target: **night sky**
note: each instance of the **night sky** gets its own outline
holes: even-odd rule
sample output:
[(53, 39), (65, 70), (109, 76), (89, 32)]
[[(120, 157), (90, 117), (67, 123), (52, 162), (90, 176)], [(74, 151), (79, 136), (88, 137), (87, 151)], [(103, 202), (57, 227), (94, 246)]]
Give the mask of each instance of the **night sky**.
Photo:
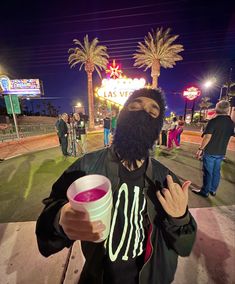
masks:
[[(100, 43), (107, 46), (110, 57), (110, 63), (114, 59), (121, 64), (124, 74), (131, 77), (143, 77), (151, 83), (150, 71), (133, 67), (134, 61), (132, 57), (137, 48), (138, 41), (142, 41), (149, 31), (158, 27), (172, 28), (172, 34), (180, 34), (176, 42), (183, 44), (185, 50), (181, 54), (184, 60), (177, 63), (173, 69), (162, 69), (158, 85), (165, 91), (169, 111), (175, 111), (179, 114), (183, 112), (184, 102), (180, 93), (188, 86), (194, 84), (200, 87), (205, 80), (211, 76), (217, 77), (216, 86), (209, 91), (202, 90), (202, 96), (210, 96), (214, 103), (218, 100), (221, 85), (229, 78), (229, 69), (233, 66), (232, 80), (235, 81), (235, 1), (207, 1), (172, 0), (160, 1), (100, 1), (96, 0), (70, 1), (7, 1), (1, 1), (0, 50), (0, 63), (1, 73), (8, 75), (11, 79), (38, 78), (43, 81), (45, 97), (55, 97), (52, 101), (55, 105), (61, 106), (61, 111), (72, 112), (72, 105), (80, 100), (85, 106), (87, 112), (87, 77), (85, 71), (80, 72), (78, 67), (71, 70), (68, 64), (68, 49), (73, 47), (73, 38), (82, 41), (87, 33), (90, 39), (98, 37)], [(93, 73), (94, 87), (99, 86), (101, 82), (97, 74)]]

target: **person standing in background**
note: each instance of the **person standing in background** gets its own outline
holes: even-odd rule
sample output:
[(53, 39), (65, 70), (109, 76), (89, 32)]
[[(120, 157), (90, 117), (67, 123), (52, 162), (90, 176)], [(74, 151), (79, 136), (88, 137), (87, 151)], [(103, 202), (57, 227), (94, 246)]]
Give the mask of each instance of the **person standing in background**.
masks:
[(230, 106), (229, 102), (224, 100), (220, 100), (216, 105), (215, 109), (217, 116), (209, 121), (202, 135), (203, 139), (199, 148), (196, 154), (196, 156), (199, 160), (202, 155), (203, 157), (203, 184), (201, 190), (193, 189), (192, 190), (194, 193), (206, 198), (210, 195), (212, 196), (216, 196), (216, 192), (220, 181), (220, 177), (221, 163), (226, 153), (228, 143), (231, 136), (234, 136), (234, 123), (229, 115), (228, 116)]
[(57, 120), (55, 124), (55, 130), (57, 134), (60, 146), (61, 146), (61, 143), (59, 135), (58, 130), (59, 123), (61, 119), (61, 115), (59, 115)]
[(68, 156), (69, 155), (68, 152), (68, 128), (67, 124), (68, 120), (68, 115), (67, 113), (63, 113), (61, 117), (61, 119), (58, 124), (58, 134), (61, 142), (61, 146), (62, 152), (64, 156)]
[(114, 135), (115, 133), (117, 122), (117, 115), (116, 111), (113, 111), (111, 121), (111, 134)]
[(178, 128), (177, 118), (175, 117), (173, 117), (172, 122), (170, 126), (168, 137), (168, 145), (167, 149), (170, 150), (173, 148), (173, 141), (175, 144), (177, 149), (179, 146), (177, 139), (177, 126)]
[(169, 125), (168, 121), (165, 119), (163, 123), (163, 125), (161, 133), (161, 142), (160, 146), (166, 146), (167, 148), (167, 133), (170, 126)]
[(109, 147), (109, 137), (110, 133), (111, 125), (110, 113), (107, 113), (103, 121), (104, 129), (104, 147)]
[(77, 141), (79, 144), (81, 149), (81, 153), (84, 154), (87, 152), (87, 148), (86, 133), (86, 129), (85, 120), (82, 118), (81, 118), (80, 114), (76, 113), (73, 114), (75, 126), (76, 132), (76, 137)]
[(180, 140), (182, 132), (183, 132), (184, 124), (183, 116), (179, 116), (177, 131), (177, 141), (180, 147)]

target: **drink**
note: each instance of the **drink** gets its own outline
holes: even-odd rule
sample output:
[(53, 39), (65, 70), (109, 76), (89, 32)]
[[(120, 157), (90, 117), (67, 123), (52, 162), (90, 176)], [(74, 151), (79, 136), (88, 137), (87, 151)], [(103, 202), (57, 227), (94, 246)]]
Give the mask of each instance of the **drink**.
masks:
[(88, 190), (79, 193), (75, 195), (74, 200), (80, 202), (88, 202), (95, 201), (103, 197), (107, 192), (102, 189), (96, 188)]
[(112, 199), (113, 199), (112, 193), (111, 184), (110, 180), (103, 175), (87, 175), (77, 179), (70, 185), (67, 191), (67, 196), (72, 208), (78, 211), (84, 211), (88, 213), (88, 217), (91, 222), (97, 221), (101, 221), (105, 226), (105, 230), (103, 233), (103, 238), (96, 242), (104, 241), (107, 237), (109, 233), (111, 220), (111, 215), (113, 203)]

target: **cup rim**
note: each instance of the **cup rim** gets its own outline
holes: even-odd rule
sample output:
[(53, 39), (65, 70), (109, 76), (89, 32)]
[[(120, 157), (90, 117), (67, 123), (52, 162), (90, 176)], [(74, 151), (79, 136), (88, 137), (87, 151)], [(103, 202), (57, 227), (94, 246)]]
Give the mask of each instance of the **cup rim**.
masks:
[[(71, 201), (75, 203), (76, 204), (91, 204), (95, 202), (100, 201), (105, 198), (107, 198), (108, 193), (109, 194), (112, 194), (112, 189), (104, 192), (107, 192), (100, 198), (99, 199), (87, 202), (83, 202), (77, 201), (72, 198), (69, 197), (69, 189), (77, 180), (85, 178), (89, 176), (91, 177), (91, 176), (93, 177), (98, 176), (104, 178), (108, 184), (111, 189), (111, 183), (110, 181), (106, 176), (97, 174), (92, 174), (88, 175), (90, 174), (86, 175), (77, 179), (71, 183), (66, 192), (66, 193), (68, 200), (73, 200)], [(102, 186), (105, 182), (104, 182), (98, 186)], [(86, 190), (91, 190), (92, 188), (88, 189)]]
[[(74, 204), (82, 209), (85, 208), (87, 211), (86, 207), (87, 205), (92, 203), (93, 201), (89, 202), (80, 202), (73, 199), (71, 199), (73, 200), (69, 199), (69, 202), (75, 203)], [(94, 211), (103, 207), (107, 205), (106, 204), (110, 202), (110, 200), (112, 204), (112, 194), (110, 194), (110, 195), (105, 202), (99, 205), (98, 207), (96, 206), (92, 208), (89, 208), (89, 211)], [(97, 200), (94, 201), (96, 201), (100, 201), (101, 199), (101, 198)]]

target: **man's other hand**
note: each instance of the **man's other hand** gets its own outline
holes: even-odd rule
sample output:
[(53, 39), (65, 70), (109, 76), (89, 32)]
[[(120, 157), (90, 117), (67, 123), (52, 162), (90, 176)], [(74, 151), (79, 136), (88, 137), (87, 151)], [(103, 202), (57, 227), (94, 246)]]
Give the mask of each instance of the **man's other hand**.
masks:
[(188, 190), (191, 183), (191, 181), (185, 181), (181, 188), (181, 186), (173, 181), (172, 177), (169, 175), (167, 175), (167, 182), (168, 188), (163, 188), (162, 192), (158, 191), (157, 191), (156, 195), (163, 208), (167, 214), (174, 218), (178, 218), (183, 216), (185, 214), (188, 203)]

